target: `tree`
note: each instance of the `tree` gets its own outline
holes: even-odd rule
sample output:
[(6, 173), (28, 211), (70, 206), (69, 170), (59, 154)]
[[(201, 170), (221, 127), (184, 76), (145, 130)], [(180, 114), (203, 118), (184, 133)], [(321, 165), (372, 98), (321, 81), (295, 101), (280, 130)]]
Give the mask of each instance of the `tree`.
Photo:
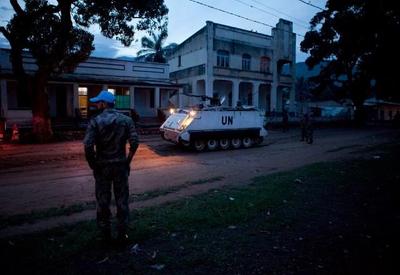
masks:
[(163, 48), (163, 45), (168, 35), (167, 27), (167, 23), (162, 25), (158, 34), (152, 32), (150, 37), (144, 35), (141, 40), (141, 45), (143, 49), (137, 53), (139, 59), (144, 59), (145, 61), (149, 61), (162, 63), (166, 63), (166, 58), (173, 50), (177, 45), (176, 43), (172, 43)]
[(399, 98), (399, 94), (395, 92), (395, 71), (388, 64), (389, 59), (394, 65), (399, 63), (398, 45), (395, 41), (400, 33), (400, 14), (398, 5), (390, 1), (366, 0), (351, 0), (347, 1), (335, 0), (327, 0), (326, 9), (316, 14), (311, 21), (311, 30), (307, 32), (304, 39), (301, 43), (301, 50), (310, 54), (305, 63), (311, 68), (322, 62), (327, 62), (317, 79), (320, 89), (335, 82), (341, 93), (350, 96), (356, 108), (356, 117), (363, 114), (363, 102), (371, 93), (372, 86), (375, 83), (378, 96), (386, 98)]
[[(80, 62), (86, 60), (94, 49), (93, 41), (94, 37), (87, 29), (94, 24), (98, 24), (104, 36), (118, 39), (125, 47), (132, 43), (136, 31), (150, 30), (156, 27), (167, 14), (168, 10), (163, 0), (142, 0), (138, 1), (122, 0), (107, 1), (103, 0), (59, 0), (55, 1), (39, 0), (25, 0), (25, 7), (21, 7), (17, 0), (9, 0), (15, 12), (13, 17), (7, 25), (0, 27), (1, 32), (9, 42), (11, 48), (10, 59), (17, 82), (18, 91), (32, 97), (33, 133), (39, 143), (47, 141), (52, 137), (52, 130), (50, 121), (48, 97), (46, 89), (46, 84), (50, 78), (66, 72), (72, 72)], [(30, 52), (36, 61), (37, 71), (31, 75), (24, 70), (22, 54), (26, 50)]]

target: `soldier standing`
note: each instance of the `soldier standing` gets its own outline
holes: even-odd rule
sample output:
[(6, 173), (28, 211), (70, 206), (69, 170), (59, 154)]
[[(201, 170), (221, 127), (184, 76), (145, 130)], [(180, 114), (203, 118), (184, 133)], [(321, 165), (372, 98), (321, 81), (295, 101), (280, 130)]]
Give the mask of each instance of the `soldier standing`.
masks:
[(305, 141), (310, 144), (314, 143), (313, 142), (313, 127), (311, 119), (311, 115), (309, 113), (305, 113), (302, 118), (300, 122), (301, 132), (301, 141)]
[[(128, 199), (129, 199), (128, 177), (130, 172), (130, 164), (135, 153), (138, 147), (138, 137), (135, 128), (134, 123), (131, 118), (120, 113), (114, 109), (115, 98), (113, 94), (107, 91), (101, 91), (98, 96), (90, 99), (90, 102), (95, 103), (98, 109), (103, 111), (90, 120), (83, 143), (84, 143), (85, 155), (88, 163), (93, 172), (95, 180), (95, 190), (97, 205), (97, 224), (102, 234), (104, 241), (108, 242), (112, 240), (111, 227), (111, 213), (110, 209), (111, 195), (111, 187), (113, 186), (114, 195), (117, 208), (117, 240), (125, 244), (128, 240), (127, 230), (129, 215)], [(130, 145), (129, 153), (126, 157), (126, 146), (127, 140)]]

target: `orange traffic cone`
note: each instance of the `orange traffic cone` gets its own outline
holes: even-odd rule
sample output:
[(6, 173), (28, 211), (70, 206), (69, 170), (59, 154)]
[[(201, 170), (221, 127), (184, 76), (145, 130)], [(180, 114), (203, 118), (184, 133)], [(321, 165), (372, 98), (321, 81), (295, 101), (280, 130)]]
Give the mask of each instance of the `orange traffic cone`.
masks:
[(5, 122), (3, 122), (0, 118), (0, 143), (4, 141), (5, 139)]
[(11, 143), (12, 142), (19, 142), (20, 138), (19, 136), (19, 132), (18, 128), (16, 124), (13, 124), (12, 129)]

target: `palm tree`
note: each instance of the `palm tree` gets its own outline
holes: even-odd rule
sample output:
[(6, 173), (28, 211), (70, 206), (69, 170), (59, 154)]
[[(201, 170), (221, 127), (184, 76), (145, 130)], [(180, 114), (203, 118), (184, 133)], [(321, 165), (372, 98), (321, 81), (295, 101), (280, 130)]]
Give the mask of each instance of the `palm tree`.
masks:
[(176, 43), (172, 43), (164, 47), (162, 47), (168, 35), (167, 29), (162, 29), (159, 34), (152, 33), (150, 37), (144, 36), (141, 40), (141, 44), (142, 48), (137, 54), (139, 60), (149, 61), (162, 63), (166, 63), (166, 56), (168, 56), (177, 45)]

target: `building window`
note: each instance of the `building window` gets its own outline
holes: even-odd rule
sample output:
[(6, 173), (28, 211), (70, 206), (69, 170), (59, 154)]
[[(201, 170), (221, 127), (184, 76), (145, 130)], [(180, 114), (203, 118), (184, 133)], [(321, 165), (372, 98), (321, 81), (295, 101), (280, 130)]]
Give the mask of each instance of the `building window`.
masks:
[(222, 67), (229, 67), (229, 52), (224, 50), (218, 50), (217, 53), (217, 66)]
[(108, 90), (109, 91), (115, 95), (115, 100), (116, 98), (115, 104), (115, 108), (118, 109), (130, 109), (130, 94), (129, 87), (124, 87), (117, 86), (113, 87), (109, 87)]
[(178, 67), (182, 66), (182, 60), (181, 56), (178, 56)]
[(78, 92), (79, 96), (87, 96), (88, 94), (88, 88), (86, 87), (78, 87)]
[(290, 75), (291, 68), (291, 64), (290, 63), (286, 63), (282, 65), (281, 72), (282, 75)]
[(250, 70), (251, 66), (251, 56), (248, 54), (243, 54), (242, 57), (242, 70), (248, 70), (246, 71)]
[(261, 57), (260, 62), (260, 71), (263, 72), (270, 72), (270, 59), (271, 58), (265, 56)]
[(79, 116), (86, 118), (88, 113), (88, 87), (78, 87), (78, 96), (79, 112)]

